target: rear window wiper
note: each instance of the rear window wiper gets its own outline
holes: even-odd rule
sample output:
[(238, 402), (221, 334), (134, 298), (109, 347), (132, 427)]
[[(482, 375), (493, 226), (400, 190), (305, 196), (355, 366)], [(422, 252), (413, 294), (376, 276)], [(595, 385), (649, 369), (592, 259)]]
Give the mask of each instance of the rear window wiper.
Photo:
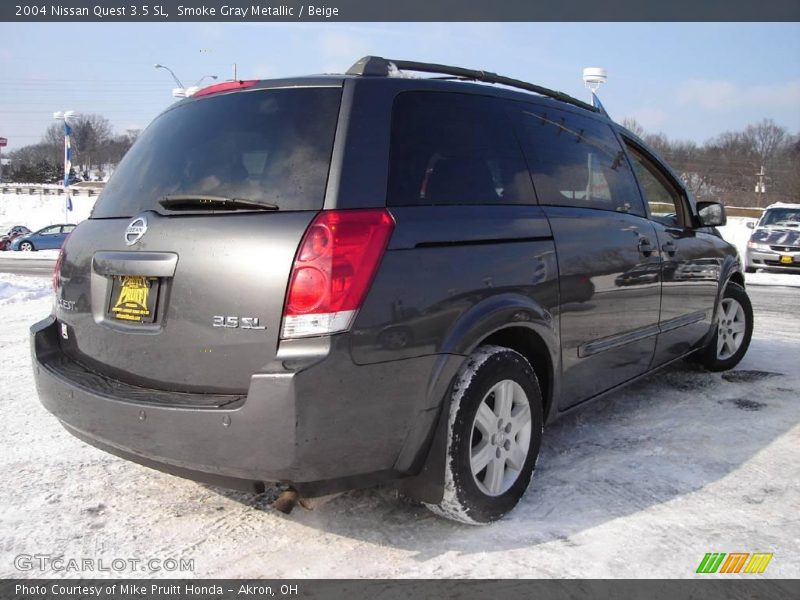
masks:
[(206, 195), (169, 195), (162, 198), (158, 203), (163, 207), (169, 210), (176, 211), (211, 210), (226, 210), (230, 211), (243, 210), (257, 210), (272, 211), (279, 210), (279, 206), (271, 203), (253, 201), (245, 199)]

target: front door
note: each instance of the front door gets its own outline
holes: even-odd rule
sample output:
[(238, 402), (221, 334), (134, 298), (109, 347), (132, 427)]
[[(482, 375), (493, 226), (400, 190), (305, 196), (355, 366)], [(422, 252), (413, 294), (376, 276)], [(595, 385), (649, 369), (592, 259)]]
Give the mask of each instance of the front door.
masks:
[(628, 142), (628, 149), (636, 175), (647, 204), (648, 214), (655, 228), (658, 240), (658, 250), (662, 259), (662, 298), (659, 323), (660, 331), (653, 365), (659, 365), (686, 354), (708, 332), (711, 322), (724, 255), (713, 241), (709, 231), (695, 228), (689, 204), (683, 189), (660, 163), (643, 149)]

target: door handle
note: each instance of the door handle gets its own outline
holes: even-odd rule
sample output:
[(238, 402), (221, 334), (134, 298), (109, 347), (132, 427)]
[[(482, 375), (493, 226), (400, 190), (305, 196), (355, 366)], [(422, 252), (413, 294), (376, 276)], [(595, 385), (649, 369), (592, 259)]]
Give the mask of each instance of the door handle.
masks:
[(662, 246), (662, 250), (667, 253), (671, 256), (674, 256), (677, 250), (677, 249), (676, 245), (672, 242), (670, 241), (666, 241)]
[(649, 257), (652, 253), (654, 249), (652, 244), (648, 237), (640, 236), (638, 243), (638, 249), (640, 253), (646, 257)]

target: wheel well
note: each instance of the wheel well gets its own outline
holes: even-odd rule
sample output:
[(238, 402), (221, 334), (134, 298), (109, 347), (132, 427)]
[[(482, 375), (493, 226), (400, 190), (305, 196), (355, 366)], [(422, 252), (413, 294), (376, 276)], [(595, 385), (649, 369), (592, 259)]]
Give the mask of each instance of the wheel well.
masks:
[(481, 342), (480, 346), (484, 344), (503, 346), (519, 352), (529, 361), (539, 381), (544, 403), (543, 409), (546, 422), (552, 402), (553, 380), (553, 366), (547, 345), (538, 334), (524, 327), (511, 327), (495, 332)]
[(731, 274), (729, 280), (745, 288), (745, 279), (742, 273), (737, 271)]

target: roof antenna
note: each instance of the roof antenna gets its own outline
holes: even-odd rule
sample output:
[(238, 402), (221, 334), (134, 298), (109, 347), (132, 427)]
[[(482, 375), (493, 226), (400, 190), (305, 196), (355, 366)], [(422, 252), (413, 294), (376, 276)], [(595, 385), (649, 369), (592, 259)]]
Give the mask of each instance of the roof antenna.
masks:
[(588, 67), (583, 69), (583, 80), (585, 85), (591, 92), (591, 102), (592, 106), (598, 109), (604, 114), (608, 116), (607, 112), (597, 96), (597, 92), (602, 84), (607, 83), (607, 73), (606, 69), (598, 67)]

